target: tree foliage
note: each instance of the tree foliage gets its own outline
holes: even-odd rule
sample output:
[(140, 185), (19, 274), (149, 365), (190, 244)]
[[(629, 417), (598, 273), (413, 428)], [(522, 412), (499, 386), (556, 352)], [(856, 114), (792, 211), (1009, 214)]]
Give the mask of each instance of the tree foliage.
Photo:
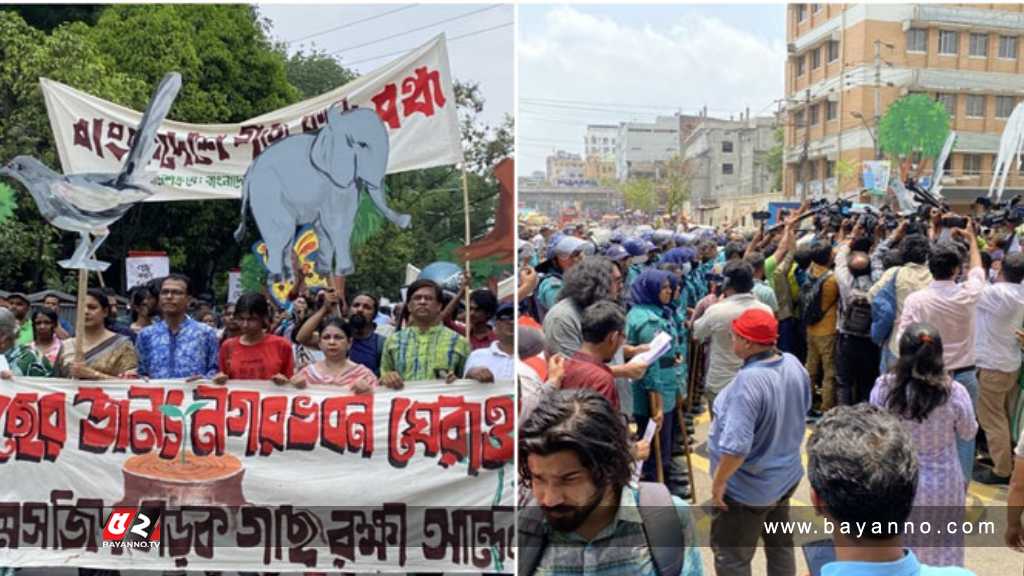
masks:
[[(302, 99), (318, 96), (353, 80), (357, 77), (355, 73), (339, 64), (334, 58), (322, 50), (315, 49), (307, 53), (301, 50), (290, 56), (286, 56), (285, 67), (288, 82), (297, 88)], [(278, 50), (284, 53), (284, 47), (279, 45)]]
[(667, 162), (665, 195), (663, 204), (670, 218), (672, 218), (681, 211), (686, 202), (690, 199), (691, 191), (690, 186), (692, 178), (691, 168), (689, 164), (677, 155)]
[(657, 197), (654, 184), (651, 180), (645, 179), (631, 179), (621, 184), (620, 188), (627, 208), (632, 210), (636, 210), (653, 215), (657, 204)]
[(950, 130), (949, 116), (943, 104), (923, 94), (911, 94), (896, 101), (888, 108), (878, 127), (878, 138), (881, 149), (893, 158), (907, 158), (915, 152), (921, 152), (924, 157), (935, 157), (940, 153)]
[(773, 133), (774, 137), (774, 143), (767, 153), (765, 159), (766, 165), (772, 177), (772, 191), (779, 191), (782, 189), (783, 167), (784, 143), (784, 134), (782, 126), (775, 128)]

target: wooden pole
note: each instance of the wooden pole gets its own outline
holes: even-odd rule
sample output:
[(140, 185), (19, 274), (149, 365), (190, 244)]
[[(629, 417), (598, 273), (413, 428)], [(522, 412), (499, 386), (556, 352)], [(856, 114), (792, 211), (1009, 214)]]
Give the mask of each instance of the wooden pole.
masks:
[[(461, 164), (461, 173), (464, 207), (465, 235), (465, 246), (471, 244), (471, 234), (469, 200), (468, 180), (465, 162)], [(467, 287), (464, 297), (465, 313), (464, 322), (467, 344), (470, 344), (471, 331), (470, 314), (470, 302), (471, 272), (470, 261), (468, 257), (465, 261), (465, 283)]]
[[(660, 446), (660, 430), (655, 433), (653, 440), (653, 444), (652, 448), (655, 454), (656, 470), (656, 477), (658, 482), (664, 484), (665, 481), (661, 451)], [(653, 406), (654, 404), (653, 398), (660, 392), (649, 392), (649, 406)]]
[(691, 449), (688, 436), (685, 418), (686, 412), (681, 394), (677, 391), (677, 402), (676, 404), (677, 418), (681, 433), (681, 440), (684, 448), (684, 452), (688, 471), (688, 478), (690, 483), (691, 503), (697, 505), (694, 475), (691, 454)]
[(75, 340), (76, 362), (84, 362), (84, 334), (85, 330), (84, 323), (85, 305), (86, 295), (88, 288), (88, 270), (84, 269), (78, 269), (78, 283), (75, 332)]

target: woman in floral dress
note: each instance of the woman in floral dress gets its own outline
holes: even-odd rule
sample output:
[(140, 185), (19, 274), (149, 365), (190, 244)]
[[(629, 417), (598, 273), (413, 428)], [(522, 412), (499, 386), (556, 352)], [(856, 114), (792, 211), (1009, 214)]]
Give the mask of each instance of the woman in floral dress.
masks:
[(910, 521), (915, 528), (921, 527), (923, 522), (929, 522), (931, 534), (905, 532), (904, 543), (911, 548), (922, 563), (934, 566), (962, 566), (964, 562), (963, 534), (948, 534), (947, 522), (963, 522), (966, 497), (965, 479), (958, 459), (957, 438), (968, 441), (975, 436), (978, 426), (967, 389), (948, 375), (943, 364), (943, 345), (937, 329), (926, 323), (914, 323), (906, 329), (899, 341), (900, 356), (892, 371), (878, 379), (870, 396), (871, 403), (887, 409), (899, 417), (910, 433), (916, 449), (919, 467), (919, 479)]

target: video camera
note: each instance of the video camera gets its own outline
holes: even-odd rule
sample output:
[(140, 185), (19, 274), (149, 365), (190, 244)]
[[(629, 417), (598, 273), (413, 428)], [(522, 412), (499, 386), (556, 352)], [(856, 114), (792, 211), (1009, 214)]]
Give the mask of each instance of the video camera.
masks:
[(978, 197), (974, 203), (984, 208), (986, 212), (979, 220), (983, 227), (991, 228), (1006, 224), (1016, 226), (1024, 222), (1024, 207), (1020, 204), (1022, 196), (1018, 195), (1008, 202), (994, 203), (987, 197)]

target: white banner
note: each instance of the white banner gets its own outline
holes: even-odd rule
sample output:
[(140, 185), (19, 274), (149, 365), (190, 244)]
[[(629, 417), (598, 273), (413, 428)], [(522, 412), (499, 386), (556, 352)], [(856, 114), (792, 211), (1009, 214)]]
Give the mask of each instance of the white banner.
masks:
[(397, 572), (512, 572), (514, 474), (512, 460), (514, 444), (512, 382), (487, 385), (478, 383), (408, 382), (403, 391), (379, 390), (375, 395), (353, 396), (331, 387), (290, 388), (259, 382), (233, 381), (224, 386), (166, 381), (81, 381), (27, 378), (5, 383), (0, 398), (0, 465), (4, 480), (0, 489), (0, 566), (23, 567), (70, 566), (119, 569), (190, 570)]
[(242, 293), (241, 272), (236, 270), (228, 272), (228, 290), (227, 303), (232, 304), (236, 303)]
[[(154, 172), (159, 192), (146, 201), (225, 199), (240, 198), (243, 177), (251, 161), (271, 144), (291, 134), (315, 131), (326, 121), (326, 111), (333, 105), (349, 107), (373, 107), (390, 131), (388, 174), (463, 162), (454, 91), (451, 80), (445, 38), (441, 34), (423, 46), (394, 61), (335, 90), (237, 124), (196, 125), (165, 120), (159, 131), (159, 148), (147, 169)], [(118, 173), (143, 114), (42, 77), (40, 82), (64, 173)]]
[(126, 289), (129, 290), (136, 286), (144, 284), (156, 278), (166, 277), (170, 272), (169, 259), (166, 255), (157, 255), (136, 256), (129, 255), (125, 260), (126, 272)]

